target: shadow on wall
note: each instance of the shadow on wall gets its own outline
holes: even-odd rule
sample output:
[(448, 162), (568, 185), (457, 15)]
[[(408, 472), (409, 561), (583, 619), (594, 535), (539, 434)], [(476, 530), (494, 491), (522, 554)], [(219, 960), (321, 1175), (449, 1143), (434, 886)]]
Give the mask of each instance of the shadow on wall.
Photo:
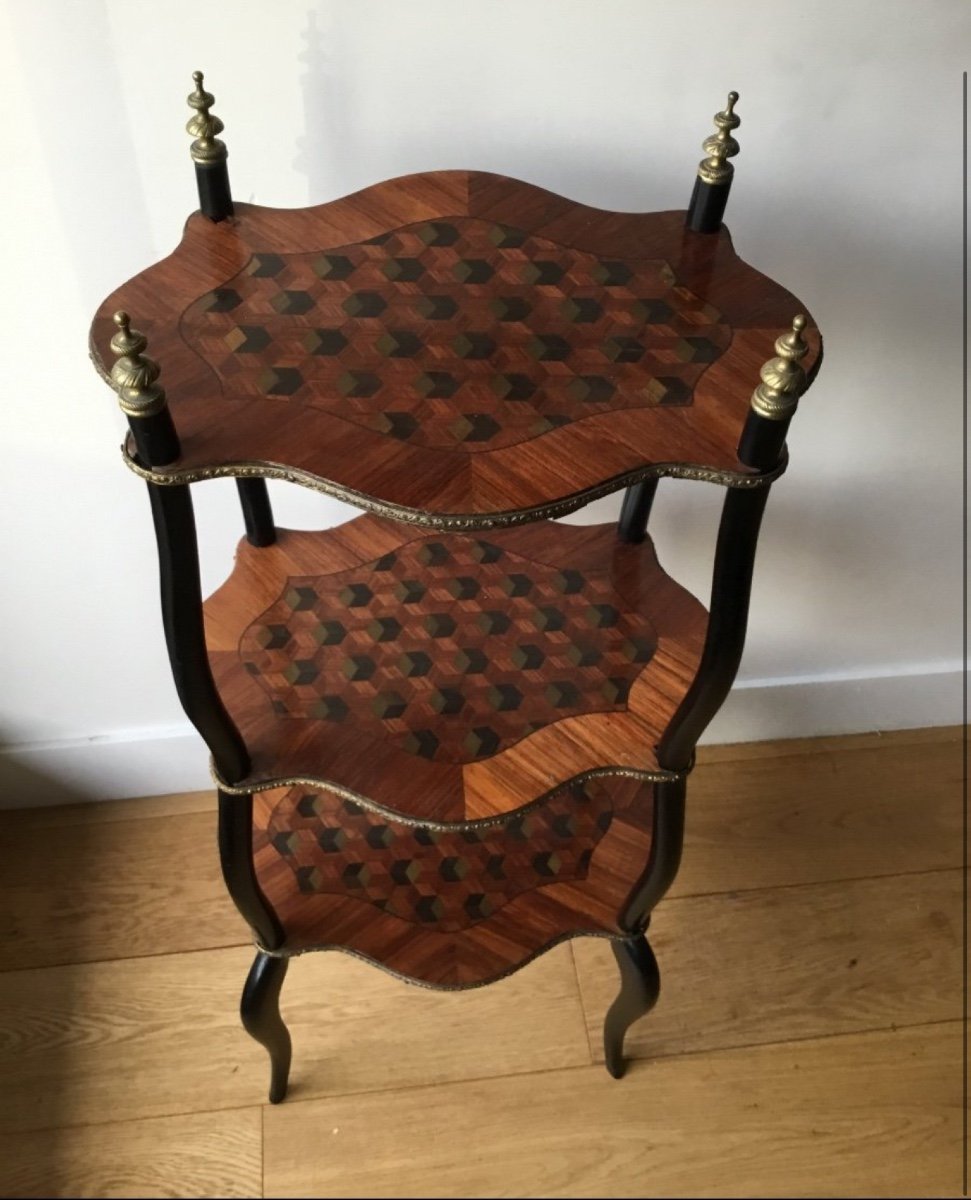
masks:
[(305, 69), (301, 79), (304, 108), (304, 131), (297, 139), (297, 155), (293, 166), (308, 179), (309, 204), (317, 204), (344, 192), (339, 186), (335, 189), (335, 181), (347, 177), (349, 164), (343, 150), (352, 134), (347, 116), (353, 107), (350, 96), (340, 96), (334, 82), (335, 66), (340, 56), (341, 22), (329, 21), (326, 30), (320, 26), (326, 16), (312, 10), (307, 13), (307, 23), (304, 35), (304, 48), (298, 59)]
[(14, 756), (18, 751), (16, 747), (7, 746), (0, 740), (0, 809), (17, 809), (83, 803), (104, 798), (90, 790), (78, 788), (24, 763)]

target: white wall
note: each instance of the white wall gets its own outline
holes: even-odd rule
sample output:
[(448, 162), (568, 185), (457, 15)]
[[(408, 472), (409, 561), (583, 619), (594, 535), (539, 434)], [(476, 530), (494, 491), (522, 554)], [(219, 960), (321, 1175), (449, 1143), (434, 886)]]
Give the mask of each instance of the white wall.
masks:
[[(184, 126), (191, 70), (203, 68), (224, 122), (236, 198), (283, 207), (325, 201), (386, 177), (431, 168), (468, 167), (510, 174), (595, 205), (629, 210), (684, 207), (711, 118), (731, 87), (740, 91), (741, 149), (728, 217), (740, 253), (808, 303), (826, 335), (826, 362), (789, 435), (794, 465), (771, 499), (756, 576), (751, 632), (737, 690), (708, 740), (740, 740), (960, 721), (960, 471), (961, 73), (971, 41), (971, 6), (963, 0), (738, 0), (596, 0), (344, 0), (165, 0), (8, 0), (0, 19), (0, 74), (6, 89), (0, 222), (3, 229), (3, 573), (0, 719), (9, 803), (169, 791), (206, 785), (206, 754), (186, 725), (170, 682), (157, 611), (154, 550), (144, 490), (119, 463), (123, 418), (85, 357), (88, 319), (108, 290), (172, 249), (196, 200)], [(662, 483), (653, 526), (666, 566), (705, 599), (718, 494), (713, 487)], [(240, 526), (232, 483), (220, 480), (196, 488), (208, 588), (225, 576)], [(337, 502), (271, 484), (280, 523), (330, 525), (352, 514)], [(614, 497), (571, 519), (613, 519)]]

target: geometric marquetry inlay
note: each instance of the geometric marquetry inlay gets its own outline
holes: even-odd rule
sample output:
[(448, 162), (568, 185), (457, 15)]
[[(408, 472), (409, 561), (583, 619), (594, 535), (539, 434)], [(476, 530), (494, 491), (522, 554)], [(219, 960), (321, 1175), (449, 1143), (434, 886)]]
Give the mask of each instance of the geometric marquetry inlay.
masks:
[(465, 822), (511, 813), (583, 775), (609, 768), (657, 773), (655, 746), (695, 675), (707, 618), (702, 606), (662, 571), (649, 540), (640, 545), (619, 543), (614, 525), (582, 526), (545, 522), (481, 533), (424, 532), (369, 514), (338, 528), (318, 532), (279, 530), (275, 544), (260, 548), (241, 543), (232, 577), (205, 603), (207, 642), (217, 687), (249, 750), (252, 770), (246, 784), (333, 783), (372, 810), (440, 823)]
[(507, 226), (470, 217), (413, 224), (361, 243), (301, 254), (255, 254), (238, 274), (193, 303), (181, 317), (180, 333), (234, 396), (271, 398), (283, 409), (307, 406), (317, 407), (394, 440), (470, 452), (506, 446), (596, 414), (621, 409), (690, 404), (696, 381), (729, 345), (732, 331), (715, 309), (678, 282), (670, 265), (662, 260), (622, 260), (595, 256)]
[(502, 820), (455, 830), (399, 821), (368, 810), (325, 789), (298, 787), (258, 796), (253, 841), (257, 877), (285, 932), (288, 952), (341, 946), (413, 979), (440, 986), (471, 986), (510, 972), (566, 934), (599, 933), (618, 935), (620, 914), (649, 859), (652, 837), (653, 803), (651, 785), (614, 775), (559, 789), (546, 799)]
[(596, 846), (610, 826), (613, 814), (609, 806), (595, 803), (610, 793), (597, 780), (572, 788), (498, 824), (454, 831), (404, 824), (366, 810), (354, 802), (325, 791), (291, 790), (274, 810), (264, 836), (292, 872), (299, 892), (350, 894), (403, 921), (432, 925), (442, 931), (455, 931), (484, 920), (521, 893), (559, 881), (583, 881)]
[(492, 755), (551, 722), (583, 712), (624, 710), (631, 684), (653, 656), (658, 640), (649, 616), (633, 609), (606, 572), (532, 560), (484, 538), (429, 536), (338, 575), (288, 577), (276, 601), (245, 630), (238, 648), (243, 665), (264, 691), (267, 704), (279, 718), (311, 719), (332, 724), (336, 738), (348, 717), (369, 727), (408, 753), (437, 761), (463, 762)]

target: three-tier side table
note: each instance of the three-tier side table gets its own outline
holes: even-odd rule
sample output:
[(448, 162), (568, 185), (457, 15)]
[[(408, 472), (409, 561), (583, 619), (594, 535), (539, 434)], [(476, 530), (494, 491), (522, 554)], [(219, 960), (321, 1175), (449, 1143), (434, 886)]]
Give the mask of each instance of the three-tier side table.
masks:
[[(770, 486), (785, 469), (788, 420), (822, 360), (819, 332), (792, 295), (741, 261), (722, 222), (737, 148), (733, 93), (707, 141), (688, 210), (642, 214), (604, 212), (498, 175), (449, 170), (398, 178), (315, 208), (287, 210), (232, 203), (219, 120), (197, 72), (189, 128), (201, 204), (176, 251), (111, 294), (93, 319), (91, 356), (130, 420), (123, 461), (148, 484), (159, 552), (163, 624), (179, 700), (209, 748), (219, 796), (219, 844), (224, 880), (258, 947), (241, 1001), (244, 1026), (271, 1054), (271, 1101), (285, 1095), (291, 1044), (278, 1007), (289, 958), (316, 949), (344, 949), (409, 980), (441, 989), (480, 986), (514, 971), (561, 940), (584, 934), (611, 938), (622, 987), (604, 1022), (607, 1069), (621, 1075), (624, 1031), (656, 1001), (660, 977), (644, 932), (680, 861), (685, 789), (697, 739), (730, 690), (742, 652), (758, 528)], [(725, 489), (708, 610), (661, 569), (645, 527), (661, 476), (703, 481)], [(246, 530), (230, 578), (203, 604), (190, 485), (222, 475), (236, 478)], [(365, 510), (355, 521), (316, 533), (276, 528), (267, 496), (267, 477), (323, 492)], [(619, 523), (576, 527), (554, 519), (626, 488)]]

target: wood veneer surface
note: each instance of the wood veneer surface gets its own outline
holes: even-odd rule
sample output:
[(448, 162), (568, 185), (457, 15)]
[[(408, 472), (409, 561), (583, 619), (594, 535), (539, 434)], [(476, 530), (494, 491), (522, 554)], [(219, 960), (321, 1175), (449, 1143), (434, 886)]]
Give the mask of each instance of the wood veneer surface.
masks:
[[(176, 252), (117, 289), (100, 307), (92, 328), (92, 351), (99, 370), (110, 370), (111, 313), (125, 307), (161, 365), (183, 453), (164, 473), (286, 469), (298, 480), (370, 505), (488, 525), (516, 513), (577, 497), (650, 464), (671, 464), (748, 474), (735, 455), (753, 386), (776, 338), (806, 306), (736, 256), (729, 233), (695, 234), (684, 230), (684, 213), (610, 213), (573, 202), (525, 183), (482, 173), (447, 171), (404, 177), (311, 209), (280, 210), (240, 204), (233, 219), (215, 224), (195, 213)], [(810, 377), (818, 364), (821, 342), (810, 323)]]
[(253, 771), (240, 787), (308, 779), (343, 790), (362, 803), (415, 821), (447, 823), (502, 817), (588, 772), (612, 770), (658, 773), (654, 748), (697, 670), (706, 624), (705, 608), (661, 570), (651, 544), (620, 544), (613, 525), (579, 527), (547, 522), (491, 532), (488, 536), (420, 533), (396, 522), (368, 515), (323, 533), (280, 530), (276, 544), (260, 549), (241, 542), (232, 576), (205, 604), (206, 635), (216, 684), (251, 753)]
[(564, 937), (580, 934), (622, 935), (618, 916), (649, 862), (653, 810), (652, 784), (607, 776), (563, 791), (532, 810), (490, 827), (440, 832), (387, 820), (325, 791), (261, 792), (254, 817), (254, 858), (259, 885), (285, 928), (287, 952), (336, 947), (348, 949), (410, 979), (441, 987), (469, 987), (509, 974)]

